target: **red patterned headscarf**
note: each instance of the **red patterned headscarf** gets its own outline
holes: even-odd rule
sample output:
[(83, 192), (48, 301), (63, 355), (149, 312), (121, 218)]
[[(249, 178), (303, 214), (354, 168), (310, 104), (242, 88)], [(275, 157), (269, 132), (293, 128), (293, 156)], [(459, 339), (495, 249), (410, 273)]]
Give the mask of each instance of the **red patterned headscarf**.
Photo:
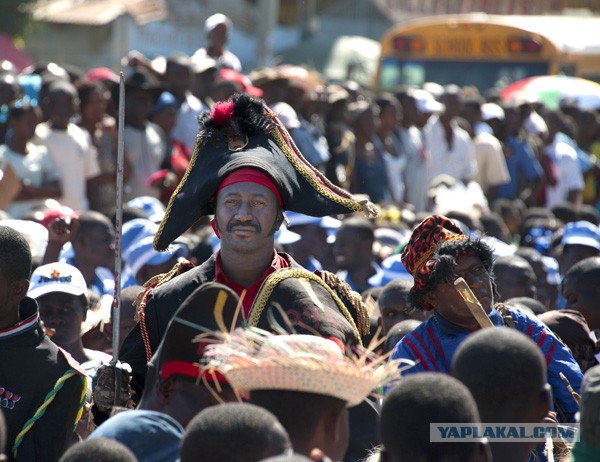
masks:
[(434, 268), (434, 263), (431, 259), (439, 245), (444, 242), (467, 239), (460, 227), (451, 220), (441, 215), (432, 215), (421, 222), (414, 230), (402, 254), (402, 262), (406, 268), (414, 278), (414, 284), (411, 291), (422, 290), (427, 283)]

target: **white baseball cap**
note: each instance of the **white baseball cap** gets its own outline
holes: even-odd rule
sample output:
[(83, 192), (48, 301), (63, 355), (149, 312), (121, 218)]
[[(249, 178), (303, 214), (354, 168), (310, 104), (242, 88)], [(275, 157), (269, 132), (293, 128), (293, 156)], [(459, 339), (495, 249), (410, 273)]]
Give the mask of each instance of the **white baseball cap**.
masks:
[(210, 33), (213, 29), (219, 25), (223, 24), (229, 29), (231, 29), (233, 25), (231, 20), (225, 15), (221, 13), (216, 14), (212, 15), (206, 19), (204, 26), (204, 33), (206, 34)]
[(27, 295), (35, 299), (43, 295), (53, 292), (60, 292), (78, 296), (84, 295), (87, 299), (87, 285), (83, 276), (79, 270), (75, 267), (66, 263), (56, 262), (38, 267), (33, 273), (30, 279), (30, 284)]
[(486, 103), (481, 106), (481, 110), (482, 120), (487, 121), (492, 119), (505, 120), (505, 115), (504, 111), (500, 105), (493, 103)]
[(431, 93), (425, 90), (421, 89), (414, 89), (411, 94), (415, 100), (416, 105), (417, 109), (420, 113), (439, 113), (443, 112), (445, 108), (444, 104), (437, 101)]

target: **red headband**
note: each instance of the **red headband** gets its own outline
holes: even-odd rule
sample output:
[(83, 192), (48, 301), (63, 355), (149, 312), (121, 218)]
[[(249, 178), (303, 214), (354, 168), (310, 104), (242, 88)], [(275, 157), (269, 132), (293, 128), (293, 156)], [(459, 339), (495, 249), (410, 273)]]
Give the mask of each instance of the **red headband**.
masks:
[(249, 182), (261, 185), (272, 191), (275, 195), (281, 208), (283, 206), (283, 202), (279, 192), (272, 180), (267, 174), (262, 171), (255, 168), (245, 167), (234, 171), (223, 180), (216, 191), (215, 198), (222, 189), (230, 185), (243, 182)]
[(161, 379), (163, 382), (174, 375), (180, 375), (198, 379), (204, 377), (209, 381), (215, 380), (222, 384), (226, 384), (228, 383), (224, 376), (217, 371), (213, 371), (208, 369), (203, 369), (197, 364), (182, 361), (172, 360), (174, 361), (169, 361), (164, 364), (161, 369)]

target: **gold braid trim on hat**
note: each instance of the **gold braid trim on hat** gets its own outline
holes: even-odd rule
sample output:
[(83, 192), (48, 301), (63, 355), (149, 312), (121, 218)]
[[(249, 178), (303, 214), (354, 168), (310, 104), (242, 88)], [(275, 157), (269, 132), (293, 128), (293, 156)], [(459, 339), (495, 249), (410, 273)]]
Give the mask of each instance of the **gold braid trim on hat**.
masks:
[[(280, 125), (278, 125), (269, 132), (271, 134), (289, 162), (294, 166), (295, 170), (301, 174), (317, 192), (331, 201), (342, 205), (355, 212), (363, 212), (369, 218), (377, 217), (379, 211), (375, 205), (367, 200), (358, 201), (348, 192), (332, 183), (304, 158), (302, 154), (290, 136), (286, 136)], [(275, 121), (275, 115), (267, 108), (265, 108), (265, 116), (271, 118)], [(305, 160), (301, 163), (298, 158)]]
[(368, 335), (370, 332), (370, 317), (366, 306), (362, 300), (360, 294), (353, 290), (351, 288), (348, 283), (329, 271), (321, 271), (321, 277), (328, 286), (339, 291), (350, 303), (355, 310), (357, 319), (356, 320), (358, 329), (361, 335)]
[(342, 301), (332, 288), (322, 279), (315, 274), (301, 268), (284, 268), (274, 272), (264, 281), (252, 306), (248, 318), (248, 326), (255, 327), (257, 326), (264, 310), (268, 299), (278, 284), (282, 281), (289, 278), (305, 278), (316, 282), (324, 288), (332, 297), (341, 313), (350, 324), (357, 337), (359, 345), (362, 345), (361, 335), (350, 313)]
[(438, 246), (442, 243), (461, 240), (467, 239), (466, 235), (459, 234), (455, 234), (440, 240), (419, 258), (414, 267), (414, 269), (411, 273), (414, 278), (422, 264), (431, 258), (431, 257), (435, 252)]

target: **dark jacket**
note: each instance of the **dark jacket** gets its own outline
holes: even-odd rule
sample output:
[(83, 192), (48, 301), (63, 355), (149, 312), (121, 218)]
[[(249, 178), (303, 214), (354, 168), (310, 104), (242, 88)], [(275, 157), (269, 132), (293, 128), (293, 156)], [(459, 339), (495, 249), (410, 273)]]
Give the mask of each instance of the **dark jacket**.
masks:
[[(352, 308), (346, 309), (347, 300), (343, 294), (337, 293), (342, 307), (333, 302), (329, 291), (335, 292), (336, 288), (326, 285), (319, 276), (307, 271), (285, 253), (279, 253), (289, 263), (289, 268), (272, 273), (263, 283), (250, 313), (249, 324), (261, 328), (270, 330), (270, 324), (267, 305), (275, 301), (286, 309), (286, 314), (296, 333), (311, 334), (317, 332), (327, 338), (336, 338), (346, 344), (356, 345), (358, 336), (353, 318), (355, 312)], [(156, 352), (170, 321), (185, 299), (202, 284), (215, 279), (215, 269), (216, 253), (200, 266), (191, 269), (156, 287), (149, 293), (143, 313), (143, 322), (146, 327), (147, 339), (145, 344), (142, 322), (138, 323), (123, 343), (119, 357), (121, 361), (130, 364), (133, 373), (132, 388), (140, 396), (147, 368), (148, 355), (146, 350), (148, 344), (152, 355)], [(301, 285), (293, 281), (298, 279), (311, 280), (311, 296), (304, 293)], [(277, 311), (271, 314), (281, 326), (287, 324)], [(313, 306), (312, 297), (320, 298), (322, 306)], [(257, 306), (259, 298), (263, 299), (259, 310)], [(283, 281), (277, 275), (287, 274)], [(252, 315), (256, 307), (257, 315)]]
[[(184, 300), (196, 289), (201, 285), (206, 282), (215, 280), (215, 272), (216, 252), (201, 265), (195, 267), (152, 290), (148, 298), (147, 304), (144, 310), (149, 342), (152, 353), (156, 352), (171, 319)], [(132, 387), (135, 392), (141, 394), (144, 384), (147, 367), (146, 351), (139, 322), (125, 339), (122, 345), (119, 356), (120, 361), (127, 363), (131, 366), (133, 375), (132, 382)], [(299, 266), (292, 258), (282, 253), (291, 266)]]
[[(33, 299), (26, 297), (21, 303), (20, 311), (22, 322), (11, 328), (0, 332), (0, 402), (7, 424), (7, 452), (9, 460), (26, 461), (57, 461), (70, 443), (82, 396), (85, 374), (78, 369), (78, 364), (65, 352), (57, 347), (46, 335), (40, 323), (36, 303)], [(12, 449), (18, 434), (22, 431), (27, 421), (33, 417), (57, 383), (66, 373), (71, 376), (64, 383), (42, 416), (24, 436), (18, 448), (16, 460), (12, 454)]]

